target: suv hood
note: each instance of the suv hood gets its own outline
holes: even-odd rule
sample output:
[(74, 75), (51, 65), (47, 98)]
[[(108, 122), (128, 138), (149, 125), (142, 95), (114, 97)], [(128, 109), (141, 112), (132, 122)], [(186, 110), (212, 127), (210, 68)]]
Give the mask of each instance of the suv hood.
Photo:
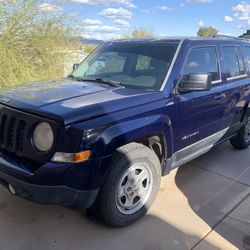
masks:
[(159, 100), (159, 92), (147, 92), (139, 90), (135, 90), (118, 87), (113, 87), (103, 84), (99, 84), (91, 82), (79, 82), (69, 79), (63, 79), (61, 80), (30, 83), (14, 88), (9, 89), (1, 92), (0, 97), (0, 102), (5, 105), (27, 112), (52, 119), (64, 124), (65, 125), (84, 120), (94, 118), (94, 117), (110, 113), (133, 107), (158, 100)]

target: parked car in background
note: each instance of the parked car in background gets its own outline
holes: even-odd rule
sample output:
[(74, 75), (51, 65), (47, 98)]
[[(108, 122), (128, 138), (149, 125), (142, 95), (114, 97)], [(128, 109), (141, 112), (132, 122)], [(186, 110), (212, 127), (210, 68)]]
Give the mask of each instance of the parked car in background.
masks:
[(0, 181), (11, 193), (32, 201), (43, 204), (57, 204), (75, 209), (92, 209), (102, 221), (111, 226), (120, 227), (130, 225), (144, 215), (153, 203), (160, 185), (161, 178), (172, 170), (207, 152), (213, 147), (228, 140), (237, 149), (246, 149), (250, 143), (250, 117), (249, 113), (250, 89), (250, 43), (244, 40), (228, 37), (212, 37), (208, 38), (158, 38), (118, 40), (104, 43), (79, 65), (75, 65), (75, 69), (69, 77), (61, 80), (32, 83), (0, 92)]

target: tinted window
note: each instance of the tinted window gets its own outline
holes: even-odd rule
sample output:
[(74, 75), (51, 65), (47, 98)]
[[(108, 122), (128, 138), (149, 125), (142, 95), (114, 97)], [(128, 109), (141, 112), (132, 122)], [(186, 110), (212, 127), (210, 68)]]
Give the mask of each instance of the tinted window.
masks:
[(246, 47), (245, 49), (246, 51), (248, 66), (249, 71), (250, 69), (250, 47)]
[(244, 65), (244, 64), (240, 50), (236, 47), (223, 47), (222, 49), (223, 51), (226, 69), (226, 74), (227, 78), (240, 76), (245, 74)]
[(138, 71), (149, 70), (151, 61), (151, 58), (147, 56), (139, 55), (138, 58), (136, 67), (136, 71)]
[(182, 73), (184, 75), (186, 75), (194, 73), (211, 73), (213, 81), (220, 80), (220, 77), (219, 68), (216, 49), (213, 47), (205, 47), (203, 48), (195, 48), (190, 51), (186, 60)]
[(81, 64), (72, 74), (75, 78), (106, 78), (112, 80), (121, 82), (125, 87), (138, 88), (148, 90), (159, 90), (161, 87), (165, 79), (179, 43), (171, 42), (111, 42), (103, 45), (84, 61)]
[(245, 69), (244, 62), (241, 50), (238, 46), (237, 50), (237, 54), (239, 63), (240, 74), (242, 75), (245, 74)]

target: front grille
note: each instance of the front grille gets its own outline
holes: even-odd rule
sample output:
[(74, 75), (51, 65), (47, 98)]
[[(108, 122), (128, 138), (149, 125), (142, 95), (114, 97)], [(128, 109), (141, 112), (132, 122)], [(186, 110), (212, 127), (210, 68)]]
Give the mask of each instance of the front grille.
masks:
[(45, 122), (50, 124), (54, 132), (55, 137), (56, 139), (57, 130), (58, 128), (56, 122), (28, 113), (5, 106), (0, 103), (0, 158), (2, 154), (10, 160), (7, 161), (23, 162), (27, 163), (29, 161), (36, 166), (49, 161), (53, 155), (55, 150), (56, 143), (55, 142), (52, 148), (49, 152), (39, 152), (33, 145), (32, 140), (32, 136), (35, 126), (40, 123)]
[(22, 153), (23, 150), (24, 136), (26, 124), (24, 120), (18, 120), (17, 118), (9, 116), (6, 114), (0, 114), (0, 146), (1, 148), (13, 153), (18, 153), (18, 154)]

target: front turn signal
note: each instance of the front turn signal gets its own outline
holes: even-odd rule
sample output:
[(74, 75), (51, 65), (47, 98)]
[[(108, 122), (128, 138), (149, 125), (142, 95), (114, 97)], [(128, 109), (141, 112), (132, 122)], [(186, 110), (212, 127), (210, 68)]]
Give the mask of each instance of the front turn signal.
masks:
[(55, 162), (73, 163), (77, 163), (86, 161), (90, 158), (91, 152), (90, 150), (86, 150), (78, 153), (67, 153), (59, 152), (55, 153), (53, 157), (52, 156), (52, 161)]

